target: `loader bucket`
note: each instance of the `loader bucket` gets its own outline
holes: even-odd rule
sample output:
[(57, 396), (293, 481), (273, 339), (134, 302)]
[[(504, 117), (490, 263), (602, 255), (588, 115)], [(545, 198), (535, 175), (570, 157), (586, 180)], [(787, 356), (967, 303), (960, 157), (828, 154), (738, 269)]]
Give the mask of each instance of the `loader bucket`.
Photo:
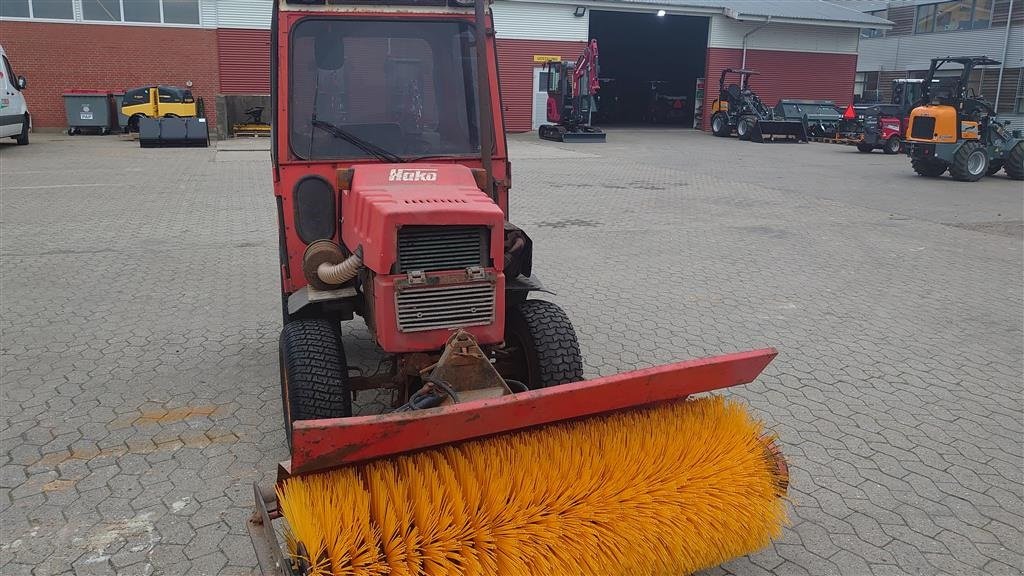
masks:
[(807, 142), (809, 141), (806, 125), (803, 121), (791, 120), (758, 120), (752, 128), (750, 140), (754, 142), (761, 143), (768, 141), (774, 141), (778, 138), (791, 139), (800, 142)]

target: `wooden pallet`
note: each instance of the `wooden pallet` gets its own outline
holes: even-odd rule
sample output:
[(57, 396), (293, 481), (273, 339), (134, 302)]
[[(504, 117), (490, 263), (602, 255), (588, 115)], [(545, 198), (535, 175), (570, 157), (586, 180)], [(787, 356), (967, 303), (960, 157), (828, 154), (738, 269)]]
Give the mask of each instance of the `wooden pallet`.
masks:
[(824, 143), (846, 145), (856, 145), (857, 141), (851, 139), (845, 138), (838, 138), (816, 137), (810, 137), (809, 139), (811, 142)]
[(239, 131), (233, 133), (233, 137), (243, 137), (250, 138), (269, 137), (272, 133), (269, 131)]

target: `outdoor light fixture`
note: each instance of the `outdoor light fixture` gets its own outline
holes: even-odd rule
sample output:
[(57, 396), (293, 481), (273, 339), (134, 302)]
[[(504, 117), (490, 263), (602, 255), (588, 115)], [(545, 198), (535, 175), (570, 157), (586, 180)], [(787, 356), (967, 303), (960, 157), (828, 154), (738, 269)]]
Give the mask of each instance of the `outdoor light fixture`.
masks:
[(585, 15), (586, 11), (586, 7), (582, 6), (576, 6), (574, 12), (574, 16), (577, 17), (582, 17)]
[(657, 16), (659, 17), (663, 17), (666, 15), (666, 11), (663, 9), (659, 10), (658, 9)]

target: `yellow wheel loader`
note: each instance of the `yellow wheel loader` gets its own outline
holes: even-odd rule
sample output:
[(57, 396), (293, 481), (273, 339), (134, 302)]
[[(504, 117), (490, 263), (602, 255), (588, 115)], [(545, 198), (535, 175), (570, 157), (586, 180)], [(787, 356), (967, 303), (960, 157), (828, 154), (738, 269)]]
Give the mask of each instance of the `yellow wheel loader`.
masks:
[[(914, 169), (920, 176), (937, 177), (948, 171), (954, 180), (973, 182), (1002, 169), (1010, 179), (1024, 180), (1024, 141), (1020, 130), (1009, 130), (1009, 122), (999, 120), (992, 105), (968, 88), (973, 68), (997, 65), (1001, 63), (984, 56), (933, 58), (923, 83), (921, 103), (911, 111), (904, 147)], [(951, 64), (962, 66), (958, 77), (941, 77), (934, 83), (936, 72)]]

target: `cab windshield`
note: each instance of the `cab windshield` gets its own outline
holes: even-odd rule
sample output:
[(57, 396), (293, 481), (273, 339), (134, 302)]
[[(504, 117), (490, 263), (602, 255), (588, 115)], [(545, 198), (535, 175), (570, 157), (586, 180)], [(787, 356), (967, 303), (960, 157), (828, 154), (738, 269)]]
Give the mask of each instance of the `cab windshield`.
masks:
[(409, 21), (304, 19), (293, 28), (291, 36), (289, 117), (291, 150), (297, 157), (310, 160), (371, 158), (366, 148), (377, 148), (402, 158), (478, 155), (480, 150), (477, 120), (476, 53), (472, 24), (452, 21)]

